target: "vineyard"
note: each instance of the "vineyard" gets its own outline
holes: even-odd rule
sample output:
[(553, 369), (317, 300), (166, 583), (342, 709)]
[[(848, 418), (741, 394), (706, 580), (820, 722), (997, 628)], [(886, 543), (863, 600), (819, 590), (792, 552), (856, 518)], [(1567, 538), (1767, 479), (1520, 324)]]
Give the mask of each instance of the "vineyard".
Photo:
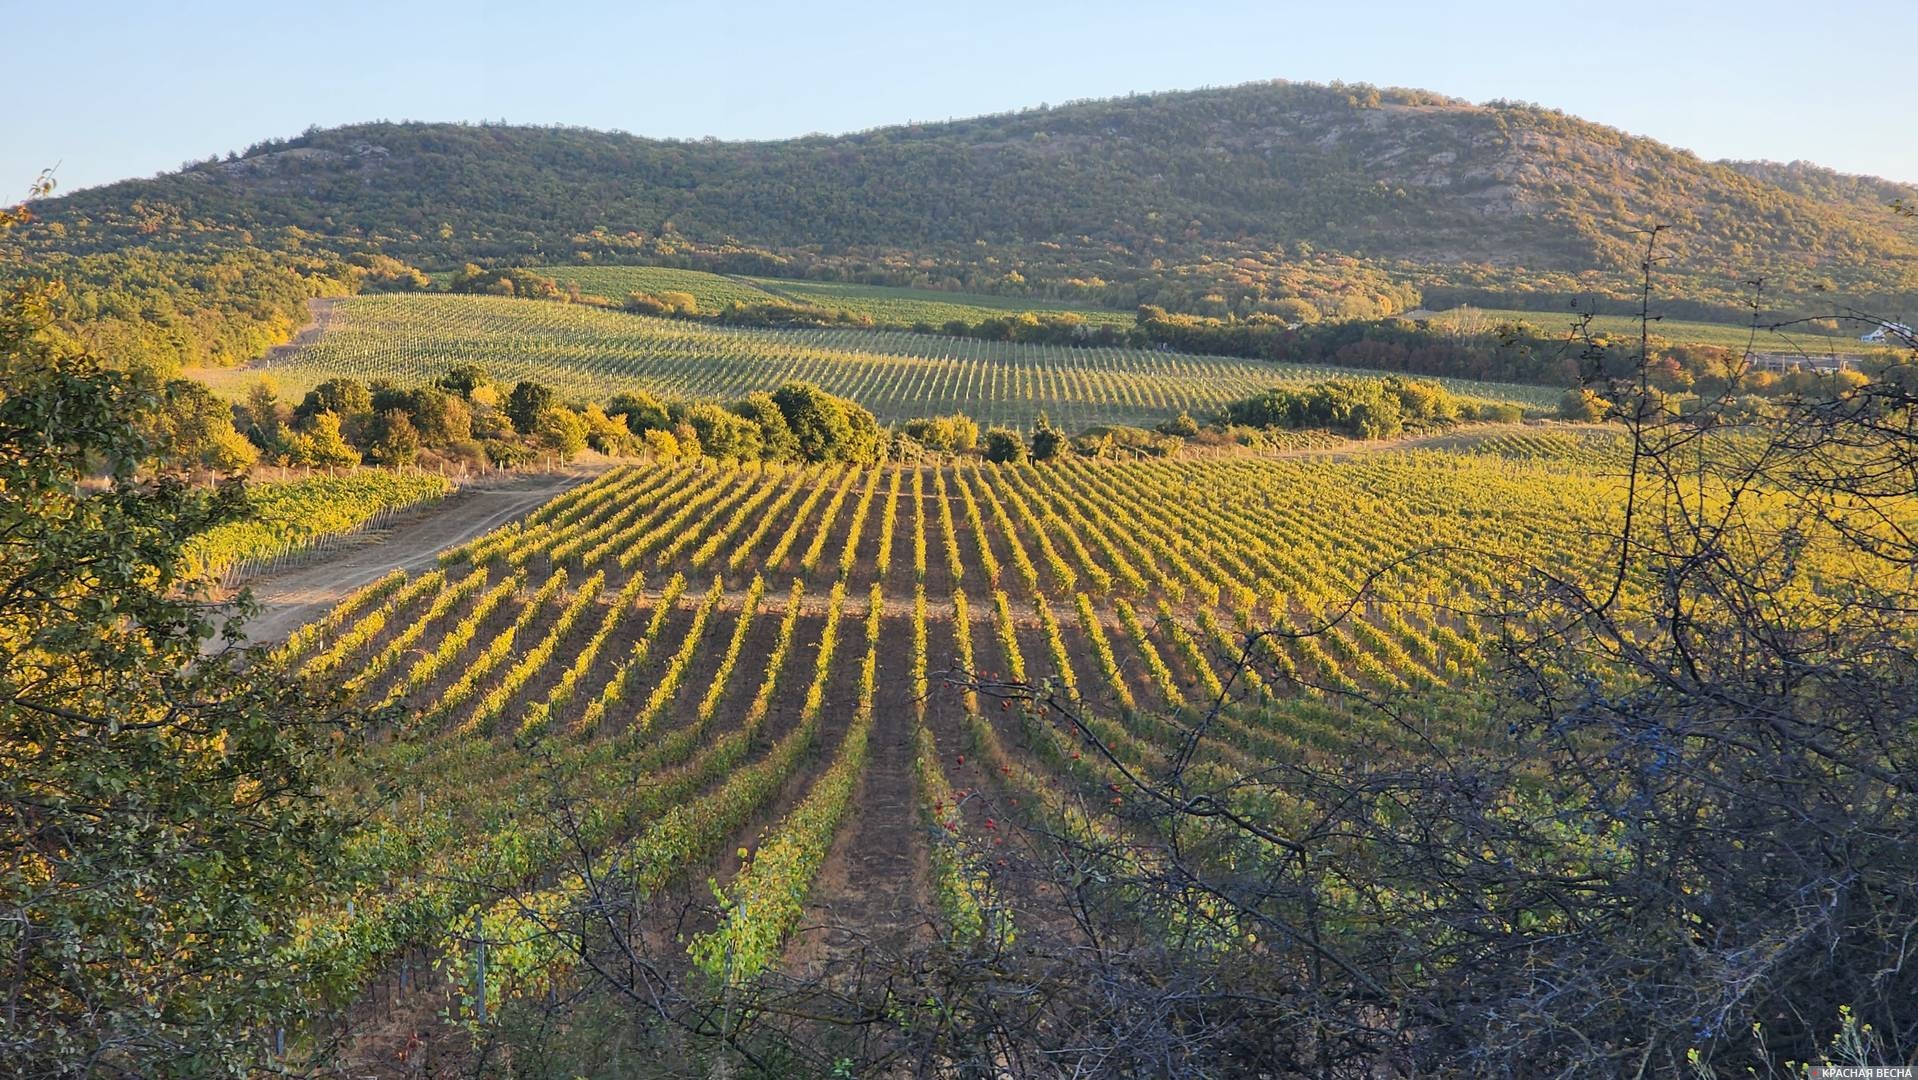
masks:
[[(344, 997), (429, 960), (456, 991), (465, 1018), (562, 985), (581, 948), (578, 913), (595, 883), (707, 904), (674, 947), (685, 970), (732, 982), (795, 966), (832, 970), (836, 947), (807, 928), (831, 920), (906, 935), (912, 912), (935, 912), (939, 933), (961, 940), (1017, 934), (1027, 909), (993, 881), (993, 853), (1012, 823), (1118, 830), (1133, 827), (1105, 813), (1118, 767), (1152, 771), (1180, 750), (1185, 722), (1220, 700), (1228, 702), (1194, 761), (1195, 776), (1238, 777), (1274, 761), (1407, 755), (1499, 737), (1476, 726), (1463, 684), (1486, 659), (1484, 630), (1461, 606), (1494, 588), (1492, 559), (1521, 551), (1577, 574), (1618, 490), (1591, 462), (1617, 460), (1617, 443), (1597, 434), (1498, 435), (1475, 453), (1409, 451), (1331, 458), (885, 467), (690, 464), (624, 467), (550, 502), (525, 520), (444, 554), (435, 571), (383, 578), (294, 635), (280, 653), (317, 680), (341, 680), (360, 701), (391, 706), (391, 739), (377, 739), (341, 788), (372, 824), (357, 846), (367, 886), (316, 909), (301, 929), (299, 963)], [(1318, 687), (1417, 697), (1417, 730), (1344, 710), (1327, 697), (1233, 670), (1248, 628), (1316, 625), (1382, 566), (1361, 609), (1320, 636), (1261, 641), (1263, 667)], [(1086, 754), (1071, 729), (945, 683), (943, 672), (1050, 684), (1079, 701), (1112, 759)], [(1248, 794), (1275, 821), (1290, 812), (1267, 794)], [(1402, 559), (1439, 544), (1475, 554)], [(565, 825), (549, 811), (556, 791), (571, 801)]]
[(920, 322), (938, 326), (952, 319), (974, 324), (990, 318), (1026, 312), (1072, 312), (1094, 326), (1130, 327), (1136, 321), (1134, 313), (1076, 306), (1041, 299), (846, 283), (751, 277), (751, 281), (772, 293), (789, 299), (864, 314), (886, 325), (909, 325)]
[(627, 266), (549, 266), (532, 268), (534, 273), (553, 279), (563, 287), (576, 286), (581, 294), (621, 303), (632, 293), (684, 292), (694, 297), (701, 311), (709, 314), (734, 301), (750, 304), (772, 300), (773, 295), (748, 282), (715, 273), (665, 267)]
[(1128, 326), (1135, 322), (1132, 313), (1079, 307), (1036, 299), (842, 283), (754, 277), (740, 278), (700, 271), (647, 266), (549, 266), (532, 268), (534, 273), (554, 279), (563, 286), (576, 285), (582, 294), (619, 302), (634, 292), (680, 291), (693, 295), (703, 313), (710, 314), (734, 301), (750, 304), (784, 300), (844, 310), (869, 317), (881, 325), (902, 326), (924, 321), (936, 326), (955, 319), (973, 324), (996, 316), (1032, 311), (1071, 311), (1085, 318), (1089, 324)]
[[(1859, 337), (1871, 324), (1859, 322), (1854, 333), (1828, 319), (1822, 324), (1800, 320), (1778, 330), (1760, 329), (1755, 334), (1751, 325), (1666, 318), (1661, 318), (1650, 328), (1653, 335), (1678, 344), (1703, 345), (1742, 351), (1751, 348), (1759, 352), (1802, 353), (1817, 357), (1830, 354), (1895, 356), (1896, 347), (1860, 342)], [(1432, 318), (1488, 325), (1504, 322), (1525, 322), (1550, 332), (1570, 334), (1583, 313), (1570, 307), (1557, 311), (1475, 308), (1468, 307), (1436, 312)], [(1629, 339), (1636, 338), (1640, 330), (1638, 319), (1619, 306), (1621, 310), (1592, 317), (1591, 332)], [(1769, 319), (1759, 325), (1769, 326)]]
[[(602, 400), (639, 386), (671, 397), (732, 400), (797, 378), (858, 401), (886, 423), (959, 411), (983, 422), (1028, 425), (1041, 410), (1069, 430), (1114, 423), (1153, 425), (1182, 411), (1212, 415), (1229, 403), (1276, 384), (1298, 384), (1355, 374), (1351, 369), (1279, 364), (1153, 350), (1024, 344), (860, 329), (792, 330), (724, 327), (680, 320), (650, 318), (560, 303), (473, 296), (384, 296), (353, 297), (337, 302), (325, 333), (310, 346), (252, 367), (201, 373), (213, 386), (236, 397), (264, 372), (295, 395), (330, 377), (386, 378), (408, 386), (431, 379), (460, 363), (479, 363), (501, 380), (533, 379), (555, 386), (565, 395)], [(1541, 387), (1439, 380), (1466, 397), (1550, 408), (1558, 393)]]
[(191, 540), (186, 547), (186, 572), (194, 576), (232, 575), (302, 553), (324, 539), (354, 532), (397, 510), (446, 495), (453, 487), (445, 477), (428, 473), (363, 470), (337, 475), (316, 475), (292, 481), (257, 484), (248, 489), (254, 511), (244, 520), (223, 524)]

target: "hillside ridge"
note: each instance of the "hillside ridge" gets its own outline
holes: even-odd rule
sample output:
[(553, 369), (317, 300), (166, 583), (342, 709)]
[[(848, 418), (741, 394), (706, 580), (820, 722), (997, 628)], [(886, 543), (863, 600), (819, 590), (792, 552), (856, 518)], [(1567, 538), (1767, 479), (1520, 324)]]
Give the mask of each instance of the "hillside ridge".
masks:
[(1719, 162), (1540, 106), (1500, 101), (1476, 104), (1420, 90), (1273, 82), (1077, 102), (966, 119), (756, 142), (662, 140), (582, 128), (382, 121), (307, 132), (151, 179), (125, 181), (41, 202), (32, 242), (69, 254), (127, 248), (290, 244), (379, 253), (435, 269), (478, 263), (650, 262), (770, 276), (808, 277), (1066, 299), (1127, 310), (1145, 302), (1197, 314), (1364, 318), (1456, 303), (1557, 310), (1574, 297), (1620, 300), (1632, 294), (1647, 228), (1662, 224), (1660, 275), (1677, 317), (1737, 316), (1758, 278), (1770, 303), (1790, 313), (1845, 304), (1897, 313), (1918, 305), (1918, 226), (1888, 204), (1918, 198), (1918, 188), (1798, 163)]

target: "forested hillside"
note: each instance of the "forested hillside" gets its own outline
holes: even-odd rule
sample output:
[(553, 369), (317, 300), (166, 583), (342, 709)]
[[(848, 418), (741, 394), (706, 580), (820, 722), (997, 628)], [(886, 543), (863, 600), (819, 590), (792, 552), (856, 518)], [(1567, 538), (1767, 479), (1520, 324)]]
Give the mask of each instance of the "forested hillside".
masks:
[(425, 283), (386, 257), (434, 270), (478, 264), (667, 263), (742, 273), (932, 287), (1222, 317), (1373, 318), (1422, 305), (1562, 309), (1572, 297), (1629, 297), (1647, 224), (1663, 224), (1665, 314), (1741, 319), (1748, 280), (1763, 277), (1769, 311), (1790, 315), (1850, 304), (1898, 315), (1918, 301), (1918, 226), (1889, 208), (1913, 189), (1800, 164), (1708, 163), (1688, 153), (1532, 105), (1466, 103), (1419, 91), (1274, 83), (1080, 103), (966, 120), (770, 142), (662, 141), (579, 129), (378, 122), (271, 140), (179, 172), (45, 199), (6, 255), (65, 277), (76, 292), (62, 313), (74, 328), (104, 321), (137, 324), (138, 341), (95, 342), (176, 365), (226, 361), (288, 336), (304, 296)]
[(1676, 293), (1730, 306), (1744, 280), (1763, 273), (1780, 296), (1833, 293), (1895, 305), (1918, 290), (1918, 239), (1884, 205), (1910, 189), (1804, 167), (1720, 164), (1547, 109), (1508, 103), (1479, 106), (1422, 92), (1334, 86), (1260, 84), (1073, 104), (968, 120), (772, 142), (665, 142), (578, 129), (376, 123), (309, 133), (166, 176), (83, 191), (40, 207), (66, 249), (193, 243), (242, 231), (311, 230), (310, 239), (438, 266), (469, 260), (671, 259), (699, 254), (744, 268), (1085, 296), (1125, 308), (1142, 301), (1211, 314), (1244, 313), (1301, 297), (1327, 315), (1371, 315), (1410, 306), (1422, 290), (1481, 292), (1508, 302), (1578, 290), (1619, 291), (1637, 263), (1636, 227), (1666, 223)]

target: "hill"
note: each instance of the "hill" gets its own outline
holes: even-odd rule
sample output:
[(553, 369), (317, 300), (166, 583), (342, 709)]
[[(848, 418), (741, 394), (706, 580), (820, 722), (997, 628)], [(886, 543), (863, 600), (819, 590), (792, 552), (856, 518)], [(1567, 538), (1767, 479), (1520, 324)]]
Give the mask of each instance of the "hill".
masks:
[(42, 230), (58, 225), (62, 251), (297, 236), (344, 251), (374, 250), (431, 267), (473, 261), (678, 261), (781, 276), (825, 277), (1080, 299), (1126, 309), (1144, 301), (1203, 314), (1245, 314), (1302, 298), (1324, 315), (1358, 317), (1464, 301), (1504, 307), (1556, 306), (1570, 293), (1627, 296), (1646, 224), (1667, 224), (1668, 291), (1704, 307), (1735, 310), (1745, 281), (1762, 274), (1780, 299), (1839, 299), (1897, 311), (1918, 296), (1918, 236), (1883, 204), (1914, 189), (1805, 167), (1706, 162), (1687, 152), (1537, 106), (1499, 102), (1477, 105), (1416, 90), (1267, 83), (1079, 103), (965, 120), (769, 142), (663, 141), (571, 128), (376, 123), (313, 131), (163, 176), (94, 188), (41, 204)]

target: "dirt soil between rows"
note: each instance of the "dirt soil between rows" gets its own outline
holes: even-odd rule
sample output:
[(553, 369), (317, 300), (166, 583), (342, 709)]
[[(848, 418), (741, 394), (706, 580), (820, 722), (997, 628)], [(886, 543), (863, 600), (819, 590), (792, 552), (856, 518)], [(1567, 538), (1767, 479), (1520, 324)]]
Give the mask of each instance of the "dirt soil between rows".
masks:
[(503, 481), (470, 483), (444, 498), (398, 514), (382, 528), (356, 536), (349, 543), (310, 563), (287, 568), (241, 582), (262, 609), (244, 626), (250, 644), (277, 642), (306, 622), (320, 616), (353, 591), (396, 569), (414, 572), (432, 566), (440, 553), (527, 515), (547, 501), (604, 471), (604, 466), (583, 466), (561, 471), (514, 476)]

